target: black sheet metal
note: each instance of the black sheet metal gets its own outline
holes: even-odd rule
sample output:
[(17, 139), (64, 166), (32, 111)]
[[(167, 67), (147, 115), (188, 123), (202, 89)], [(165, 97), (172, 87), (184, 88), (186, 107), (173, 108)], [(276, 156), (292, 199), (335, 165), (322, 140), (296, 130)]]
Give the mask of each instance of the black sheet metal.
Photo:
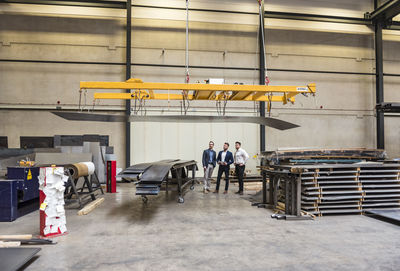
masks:
[(142, 175), (140, 179), (141, 184), (142, 183), (148, 183), (161, 184), (167, 176), (169, 172), (173, 165), (172, 163), (158, 162), (159, 163), (155, 163), (148, 168)]
[(299, 127), (299, 125), (273, 118), (259, 117), (247, 117), (225, 116), (199, 116), (177, 115), (148, 116), (138, 116), (134, 115), (130, 116), (97, 114), (90, 113), (68, 112), (61, 112), (55, 111), (51, 113), (68, 120), (79, 121), (88, 121), (111, 122), (164, 122), (199, 123), (251, 123), (258, 124), (281, 130), (286, 130)]
[(127, 173), (141, 173), (145, 171), (146, 169), (152, 165), (152, 163), (141, 163), (139, 164), (133, 165), (127, 168), (120, 173), (121, 174), (122, 172)]
[[(136, 195), (156, 195), (160, 192), (160, 188), (162, 184), (168, 177), (170, 171), (177, 168), (181, 168), (185, 167), (190, 168), (194, 167), (197, 169), (196, 161), (191, 160), (168, 159), (150, 163), (144, 163), (133, 165), (127, 168), (117, 175), (124, 178), (138, 181), (137, 182), (136, 187)], [(185, 175), (180, 177), (186, 177)]]
[(3, 271), (14, 271), (18, 270), (25, 264), (35, 256), (41, 249), (39, 248), (0, 248), (0, 270)]
[(374, 218), (375, 218), (387, 221), (394, 224), (400, 225), (400, 209), (396, 208), (398, 209), (394, 209), (376, 210), (378, 209), (373, 210), (369, 210), (365, 212), (365, 214)]
[(137, 173), (133, 173), (123, 174), (119, 173), (118, 176), (124, 179), (133, 181), (134, 180), (138, 179), (138, 176), (141, 174)]
[(160, 186), (156, 184), (150, 185), (142, 184), (140, 184), (136, 186), (136, 195), (158, 195), (158, 194), (160, 191)]
[[(127, 168), (118, 174), (118, 176), (127, 179), (134, 180), (136, 179), (143, 173), (152, 166), (156, 164), (167, 164), (178, 161), (180, 161), (176, 159), (170, 159), (166, 160), (162, 160), (154, 163), (142, 163), (133, 165)], [(156, 171), (155, 167), (153, 170)]]
[(367, 208), (374, 207), (374, 208), (379, 207), (384, 207), (388, 206), (392, 207), (396, 207), (400, 206), (400, 203), (398, 202), (384, 202), (382, 203), (363, 203), (362, 206), (363, 208)]

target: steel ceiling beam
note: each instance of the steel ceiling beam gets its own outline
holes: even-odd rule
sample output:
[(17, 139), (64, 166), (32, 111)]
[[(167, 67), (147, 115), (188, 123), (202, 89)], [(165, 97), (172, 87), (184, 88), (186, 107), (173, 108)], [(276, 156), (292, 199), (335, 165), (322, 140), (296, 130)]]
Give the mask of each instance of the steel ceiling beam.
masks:
[(98, 0), (100, 1), (92, 0), (77, 0), (61, 1), (39, 0), (34, 1), (30, 0), (0, 0), (0, 3), (28, 4), (47, 5), (68, 6), (89, 7), (104, 8), (125, 9), (126, 7), (126, 1), (106, 1)]
[(381, 112), (388, 113), (400, 113), (400, 103), (392, 102), (384, 102), (382, 103), (378, 103), (375, 108)]
[[(106, 8), (125, 9), (126, 1), (107, 1), (85, 0), (77, 0), (63, 1), (39, 0), (35, 1), (31, 0), (0, 0), (0, 3), (7, 3), (30, 4), (55, 5), (62, 6), (73, 6), (96, 7)], [(189, 11), (204, 12), (226, 13), (248, 15), (259, 15), (255, 12), (237, 11), (225, 10), (211, 9), (189, 8)], [(186, 8), (182, 7), (170, 7), (166, 6), (146, 5), (132, 4), (132, 7), (137, 8), (163, 9), (186, 11)]]
[(374, 22), (378, 21), (382, 21), (386, 23), (393, 19), (393, 18), (399, 14), (400, 14), (400, 0), (392, 0), (387, 2), (381, 6), (376, 8), (373, 12), (370, 13), (366, 13), (366, 17)]
[[(102, 65), (121, 66), (126, 65), (125, 62), (104, 62), (82, 61), (71, 61), (49, 60), (20, 59), (0, 59), (0, 62), (21, 63), (51, 64), (60, 64), (83, 65)], [(269, 68), (268, 71), (308, 73), (329, 74), (357, 75), (370, 76), (375, 76), (377, 73), (368, 72), (346, 71), (309, 70), (295, 69), (285, 69)], [(216, 70), (214, 69), (230, 70), (257, 71), (261, 69), (258, 68), (248, 67), (239, 67), (241, 66), (233, 67), (227, 66), (223, 67), (219, 66), (199, 66), (195, 65), (189, 67), (192, 69), (209, 69)], [(172, 68), (185, 68), (185, 65), (164, 64), (145, 63), (132, 63), (132, 66), (143, 67), (149, 67)], [(384, 73), (384, 76), (400, 77), (400, 74)]]
[[(264, 12), (265, 18), (276, 19), (311, 21), (337, 23), (350, 24), (371, 25), (374, 23), (369, 16), (378, 16), (382, 11), (379, 13), (366, 13), (364, 18), (351, 17), (316, 14), (294, 13), (288, 12), (266, 11)], [(117, 9), (126, 9), (126, 1), (114, 1), (78, 0), (61, 1), (41, 0), (34, 1), (30, 0), (0, 0), (0, 3), (34, 4), (39, 5), (73, 6), (82, 7), (110, 8)], [(222, 13), (251, 15), (258, 15), (258, 13), (254, 12), (223, 10), (208, 9), (190, 8), (189, 11)], [(156, 9), (181, 10), (185, 10), (185, 8), (148, 5), (144, 5), (132, 4), (132, 7)], [(388, 1), (384, 6), (389, 6), (395, 9), (387, 13), (386, 17), (390, 17), (399, 12), (394, 2), (399, 2), (397, 1), (390, 1), (391, 5), (390, 6)], [(400, 22), (392, 22), (389, 24), (384, 26), (385, 29), (400, 30)]]
[(351, 17), (335, 16), (328, 15), (312, 14), (298, 13), (286, 12), (268, 11), (264, 11), (265, 18), (282, 19), (296, 20), (311, 21), (326, 22), (337, 23), (354, 24), (367, 25), (371, 25), (371, 20), (364, 18)]

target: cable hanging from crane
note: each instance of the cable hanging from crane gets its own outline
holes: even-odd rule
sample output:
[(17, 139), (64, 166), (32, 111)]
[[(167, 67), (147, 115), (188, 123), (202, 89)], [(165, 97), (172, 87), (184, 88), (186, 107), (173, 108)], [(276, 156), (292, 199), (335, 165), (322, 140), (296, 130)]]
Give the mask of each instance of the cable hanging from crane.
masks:
[[(79, 92), (79, 99), (78, 110), (82, 112), (84, 110), (85, 110), (87, 103), (87, 91), (88, 93), (87, 89), (80, 89)], [(82, 106), (82, 104), (82, 91), (84, 95), (84, 101)], [(89, 113), (89, 108), (88, 111)]]
[(264, 56), (264, 61), (265, 79), (265, 85), (268, 85), (270, 82), (268, 75), (267, 63), (266, 59), (265, 46), (265, 41), (264, 24), (263, 26), (264, 22), (263, 17), (264, 15), (262, 11), (262, 1), (260, 0), (258, 0), (259, 4), (259, 24), (258, 31), (261, 31), (262, 49), (263, 51), (261, 52), (260, 50), (260, 54), (262, 53)]
[[(185, 83), (189, 83), (190, 79), (189, 74), (189, 0), (186, 0), (186, 32), (185, 37), (186, 41), (185, 52)], [(186, 115), (188, 110), (190, 106), (190, 103), (188, 99), (188, 90), (183, 90), (182, 93), (182, 98), (181, 107), (185, 115)]]

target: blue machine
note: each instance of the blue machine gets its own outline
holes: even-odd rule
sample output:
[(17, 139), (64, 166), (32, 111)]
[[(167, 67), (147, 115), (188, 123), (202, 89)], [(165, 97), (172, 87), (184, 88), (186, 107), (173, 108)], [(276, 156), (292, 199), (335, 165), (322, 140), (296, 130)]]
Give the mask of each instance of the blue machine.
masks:
[(0, 180), (0, 222), (8, 222), (16, 220), (17, 218), (39, 209), (39, 182), (38, 178), (39, 174), (39, 167), (7, 167), (7, 180)]

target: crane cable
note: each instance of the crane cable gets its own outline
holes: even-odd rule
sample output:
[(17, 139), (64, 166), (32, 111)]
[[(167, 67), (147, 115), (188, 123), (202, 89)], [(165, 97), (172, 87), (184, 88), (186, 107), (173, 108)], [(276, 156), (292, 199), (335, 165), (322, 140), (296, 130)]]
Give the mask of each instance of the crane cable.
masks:
[[(265, 77), (264, 84), (267, 85), (271, 82), (270, 81), (268, 75), (267, 63), (266, 59), (265, 48), (265, 36), (264, 29), (265, 29), (263, 17), (264, 15), (262, 11), (262, 0), (258, 0), (259, 6), (259, 24), (258, 31), (261, 32), (262, 48), (262, 52), (260, 50), (260, 55), (261, 53), (264, 55), (264, 67)], [(272, 93), (269, 93), (268, 95), (268, 99), (267, 110), (269, 114), (269, 118), (271, 116), (272, 102)]]
[(266, 59), (265, 50), (265, 42), (264, 31), (263, 18), (262, 9), (261, 0), (258, 0), (259, 4), (259, 31), (261, 31), (262, 46), (263, 52), (259, 52), (264, 54), (264, 60), (265, 78), (265, 85), (268, 85), (270, 81), (268, 76), (268, 72)]
[[(188, 83), (190, 79), (189, 74), (189, 0), (186, 0), (186, 36), (185, 34), (186, 39), (185, 58), (185, 69), (186, 67), (185, 82)], [(185, 116), (190, 106), (190, 104), (188, 98), (188, 92), (189, 91), (186, 90), (182, 91), (182, 106)]]
[(185, 58), (186, 76), (186, 83), (189, 83), (189, 0), (186, 0), (186, 43)]

